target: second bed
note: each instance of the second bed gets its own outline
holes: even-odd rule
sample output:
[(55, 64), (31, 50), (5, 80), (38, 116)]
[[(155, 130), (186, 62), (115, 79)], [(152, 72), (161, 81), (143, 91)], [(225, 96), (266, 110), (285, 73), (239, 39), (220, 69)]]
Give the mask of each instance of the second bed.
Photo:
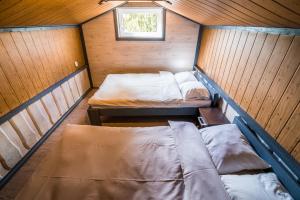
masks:
[(96, 93), (90, 98), (88, 102), (90, 106), (88, 112), (91, 124), (96, 125), (101, 125), (100, 116), (167, 116), (190, 115), (198, 115), (198, 107), (208, 107), (212, 105), (211, 95), (204, 85), (196, 79), (192, 72), (181, 72), (174, 75), (173, 73), (164, 71), (157, 73), (129, 74), (112, 74), (108, 75)]
[[(292, 200), (291, 196), (284, 189), (274, 174), (268, 170), (270, 166), (255, 153), (239, 130), (238, 126), (233, 124), (211, 127), (198, 130), (194, 124), (186, 122), (178, 122), (170, 121), (168, 126), (146, 127), (102, 127), (82, 125), (70, 125), (65, 129), (59, 142), (37, 168), (30, 179), (19, 193), (16, 199), (28, 200), (33, 199), (74, 199), (130, 199), (137, 200), (141, 199), (190, 200), (219, 200), (241, 199), (250, 200), (255, 199)], [(240, 172), (252, 169), (245, 174)], [(294, 186), (296, 191), (300, 186)], [(298, 197), (297, 191), (294, 195)]]

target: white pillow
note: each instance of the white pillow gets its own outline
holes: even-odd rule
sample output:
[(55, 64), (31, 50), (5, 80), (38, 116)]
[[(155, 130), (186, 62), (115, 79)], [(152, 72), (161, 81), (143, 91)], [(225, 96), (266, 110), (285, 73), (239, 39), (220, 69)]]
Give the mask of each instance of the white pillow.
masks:
[(256, 170), (269, 168), (270, 166), (256, 154), (252, 148), (247, 141), (245, 137), (241, 132), (238, 127), (234, 124), (227, 124), (223, 125), (209, 127), (201, 129), (200, 128), (200, 132), (207, 148), (217, 169), (220, 174), (226, 174), (238, 172), (246, 170)]
[(187, 81), (189, 82), (185, 82), (179, 85), (179, 87), (181, 91), (182, 95), (185, 100), (204, 100), (209, 99), (210, 95), (208, 91), (204, 85), (201, 82), (197, 81)]
[(231, 198), (231, 199), (235, 200), (292, 200), (293, 198), (286, 191), (279, 181), (274, 173), (259, 173), (261, 174), (247, 175), (222, 175), (221, 178), (224, 184), (226, 190)]
[(185, 82), (192, 81), (197, 81), (196, 77), (195, 77), (193, 72), (187, 71), (185, 72), (180, 72), (175, 74), (174, 76), (178, 84), (179, 85)]

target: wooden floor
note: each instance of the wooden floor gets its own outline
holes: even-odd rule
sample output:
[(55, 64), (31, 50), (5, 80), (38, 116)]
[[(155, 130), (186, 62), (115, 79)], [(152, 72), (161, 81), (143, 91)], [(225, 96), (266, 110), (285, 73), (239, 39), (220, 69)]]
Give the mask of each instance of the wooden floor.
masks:
[[(88, 98), (94, 94), (95, 90), (92, 90), (87, 96), (73, 111), (55, 131), (51, 135), (42, 146), (38, 149), (5, 186), (0, 192), (0, 200), (9, 200), (14, 199), (22, 187), (31, 176), (35, 170), (38, 165), (47, 154), (52, 150), (54, 145), (58, 142), (64, 129), (67, 124), (79, 124), (83, 125), (85, 124), (89, 124), (87, 113), (88, 103), (87, 105)], [(133, 118), (120, 119), (122, 118), (110, 120), (102, 124), (105, 126), (132, 126), (139, 127), (154, 126), (167, 125), (167, 120), (181, 120), (195, 122), (195, 119), (189, 117), (185, 117), (177, 118), (179, 117), (165, 118), (162, 117), (158, 118), (148, 118), (137, 117)]]

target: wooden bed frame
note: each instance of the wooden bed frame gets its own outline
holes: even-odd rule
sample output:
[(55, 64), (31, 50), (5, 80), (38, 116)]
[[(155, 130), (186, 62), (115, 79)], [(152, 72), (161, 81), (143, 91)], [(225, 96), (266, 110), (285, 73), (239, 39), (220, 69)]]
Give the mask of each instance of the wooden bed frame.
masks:
[[(101, 126), (102, 125), (101, 116), (114, 117), (128, 117), (141, 116), (145, 117), (162, 116), (197, 116), (199, 115), (198, 106), (184, 107), (173, 107), (149, 108), (119, 107), (97, 107), (89, 106), (88, 111), (87, 109), (89, 119), (92, 126), (93, 125), (97, 125)], [(216, 93), (212, 93), (210, 90), (211, 102), (212, 100), (211, 107), (215, 107), (220, 96)]]
[[(245, 136), (251, 145), (259, 155), (263, 159), (272, 166), (272, 170), (278, 177), (284, 186), (295, 199), (300, 199), (300, 166), (298, 162), (280, 146), (277, 142), (258, 126), (252, 122), (251, 118), (238, 116), (233, 121), (239, 128)], [(95, 120), (91, 122), (97, 125), (101, 125), (100, 116), (160, 116), (193, 115), (198, 115), (198, 107), (180, 108), (174, 109), (176, 108), (136, 108), (138, 109), (130, 108), (118, 108), (96, 109), (90, 107), (88, 111), (90, 119)]]
[[(216, 106), (218, 100), (221, 97), (226, 100), (228, 104), (232, 106), (236, 110), (240, 117), (235, 117), (234, 122), (238, 126), (254, 149), (259, 155), (262, 158), (271, 165), (272, 171), (276, 174), (283, 185), (287, 189), (294, 199), (300, 199), (300, 166), (298, 162), (282, 147), (253, 119), (243, 110), (213, 81), (199, 69), (195, 68), (197, 72), (196, 77), (199, 81), (203, 82), (211, 94), (212, 98), (212, 106)], [(88, 114), (92, 125), (101, 125), (101, 121), (100, 116), (120, 116), (124, 117), (129, 116), (173, 116), (194, 115), (198, 115), (198, 107), (178, 108), (94, 108), (90, 106), (88, 109)]]
[[(89, 119), (92, 126), (93, 125), (97, 125), (101, 126), (102, 125), (101, 116), (114, 117), (129, 117), (140, 116), (144, 117), (167, 116), (193, 116), (197, 117), (199, 115), (198, 106), (184, 107), (173, 107), (149, 108), (143, 107), (139, 108), (129, 107), (101, 107), (89, 106), (88, 111), (87, 109)], [(219, 100), (219, 94), (212, 88), (207, 88), (210, 93), (211, 105), (211, 107), (216, 107)], [(203, 80), (198, 78), (199, 77), (195, 76), (198, 80), (199, 82), (203, 82)]]
[(114, 107), (106, 108), (97, 108), (90, 106), (89, 106), (88, 110), (87, 110), (91, 125), (102, 125), (101, 116), (116, 117), (128, 117), (141, 116), (145, 117), (162, 116), (198, 116), (199, 114), (198, 107), (183, 107), (173, 108), (175, 107), (169, 108), (164, 107), (160, 108), (133, 108), (127, 107), (117, 108), (119, 107), (113, 108)]

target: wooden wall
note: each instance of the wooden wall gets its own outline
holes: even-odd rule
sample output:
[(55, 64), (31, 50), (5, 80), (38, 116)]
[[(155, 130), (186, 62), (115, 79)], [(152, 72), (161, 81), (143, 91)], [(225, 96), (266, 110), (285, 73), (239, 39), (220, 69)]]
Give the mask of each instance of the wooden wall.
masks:
[(8, 120), (0, 124), (0, 181), (22, 158), (47, 132), (76, 102), (80, 101), (79, 99), (87, 92), (90, 87), (89, 81), (87, 73), (87, 69), (83, 69), (65, 80), (62, 84), (56, 85), (54, 89), (35, 101)]
[(147, 72), (157, 72), (160, 70), (177, 71), (192, 70), (196, 48), (199, 25), (188, 20), (176, 14), (169, 12), (166, 13), (166, 41), (116, 41), (114, 25), (113, 12), (109, 12), (83, 25), (84, 36), (86, 44), (87, 52), (94, 85), (98, 87), (108, 73)]
[(198, 66), (218, 84), (222, 87), (224, 91), (263, 127), (272, 136), (289, 152), (300, 162), (300, 147), (299, 143), (300, 137), (300, 54), (300, 36), (289, 35), (271, 34), (260, 32), (252, 32), (236, 29), (225, 29), (205, 28), (202, 39), (201, 50), (199, 55)]
[(63, 29), (41, 30), (36, 31), (20, 32), (1, 32), (0, 35), (0, 116), (15, 108), (37, 94), (76, 70), (75, 61), (77, 61), (79, 67), (85, 65), (84, 61), (80, 37), (79, 30), (78, 28), (67, 28)]

